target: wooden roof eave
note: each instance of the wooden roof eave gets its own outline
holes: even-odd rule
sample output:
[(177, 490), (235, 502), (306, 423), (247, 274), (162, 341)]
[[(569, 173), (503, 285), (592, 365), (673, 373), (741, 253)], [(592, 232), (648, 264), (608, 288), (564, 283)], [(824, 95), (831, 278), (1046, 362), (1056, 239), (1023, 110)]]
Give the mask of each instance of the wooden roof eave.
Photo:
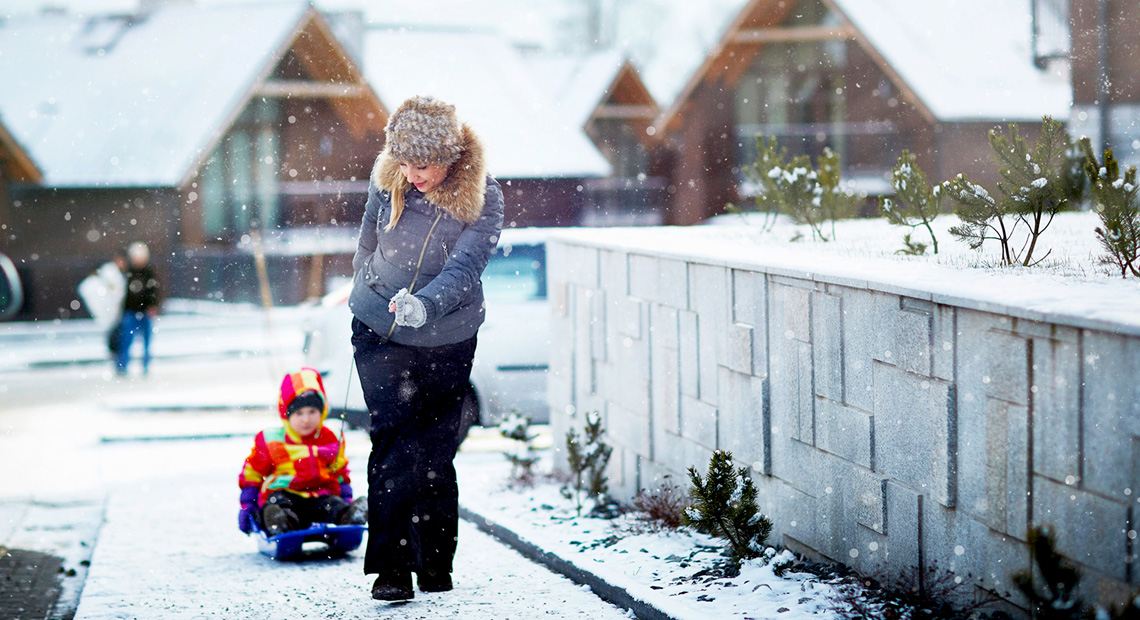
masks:
[[(691, 75), (682, 90), (663, 111), (652, 125), (653, 133), (661, 140), (675, 127), (680, 116), (680, 112), (685, 106), (688, 100), (730, 45), (731, 36), (741, 29), (743, 25), (761, 9), (774, 10), (776, 23), (792, 11), (791, 3), (780, 3), (775, 0), (750, 0), (737, 14), (712, 51), (706, 55), (698, 70)], [(779, 4), (784, 4), (782, 10)]]
[[(338, 41), (323, 18), (315, 8), (310, 5), (291, 31), (282, 40), (275, 51), (267, 57), (266, 62), (226, 117), (220, 126), (203, 146), (176, 186), (183, 189), (188, 186), (225, 136), (228, 129), (233, 126), (250, 102), (267, 83), (280, 62), (298, 39), (311, 24), (315, 24), (334, 46), (340, 47)], [(345, 64), (349, 75), (353, 78), (351, 82), (364, 86), (364, 100), (380, 114), (376, 122), (383, 124), (387, 116), (387, 111), (356, 65), (345, 53), (341, 59)], [(349, 131), (355, 131), (351, 126)]]
[[(852, 40), (866, 52), (894, 85), (898, 88), (904, 99), (914, 107), (928, 124), (935, 124), (937, 120), (929, 107), (900, 76), (833, 0), (821, 0), (829, 9), (842, 18), (844, 24), (839, 27), (816, 26), (789, 28), (767, 27), (746, 29), (742, 27), (770, 0), (752, 0), (739, 13), (725, 32), (714, 51), (707, 56), (698, 71), (693, 74), (679, 96), (662, 113), (653, 123), (654, 133), (663, 138), (680, 123), (681, 113), (693, 93), (718, 64), (724, 64), (721, 57), (729, 53), (729, 47), (744, 45), (758, 48), (766, 43), (778, 42), (844, 39)], [(729, 69), (724, 70), (731, 82), (745, 69), (738, 66), (735, 72)], [(787, 3), (778, 21), (782, 21), (790, 11), (791, 3)]]
[[(647, 147), (658, 141), (655, 134), (646, 130), (651, 127), (661, 110), (642, 79), (636, 67), (629, 59), (625, 57), (605, 91), (606, 95), (598, 101), (583, 128), (589, 135), (593, 135), (596, 121), (603, 118), (621, 118), (636, 126), (639, 140)], [(624, 81), (632, 84), (638, 104), (616, 104), (630, 113), (611, 115), (606, 111), (615, 105), (610, 101)], [(634, 112), (635, 107), (640, 109)]]
[(822, 0), (827, 7), (841, 17), (847, 24), (851, 24), (853, 39), (871, 58), (904, 97), (919, 113), (928, 124), (933, 125), (937, 124), (937, 118), (929, 107), (886, 60), (863, 33), (853, 23), (834, 0)]
[[(333, 108), (340, 107), (340, 112), (347, 122), (350, 133), (358, 139), (366, 134), (369, 127), (386, 120), (387, 111), (359, 68), (347, 53), (342, 48), (340, 56), (332, 60), (340, 65), (344, 75), (338, 77), (345, 78), (342, 83), (359, 88), (361, 97), (357, 99), (338, 97), (332, 99)], [(315, 28), (320, 36), (333, 48), (341, 48), (337, 38), (328, 23), (314, 10), (314, 17), (306, 26)], [(312, 73), (320, 73), (314, 59), (302, 56), (300, 60)], [(353, 106), (354, 102), (369, 111), (364, 114), (354, 114), (349, 108)], [(372, 114), (375, 118), (367, 118), (368, 114)]]
[(28, 153), (4, 126), (0, 123), (0, 164), (4, 167), (3, 174), (11, 181), (24, 182), (40, 184), (43, 180), (43, 173)]

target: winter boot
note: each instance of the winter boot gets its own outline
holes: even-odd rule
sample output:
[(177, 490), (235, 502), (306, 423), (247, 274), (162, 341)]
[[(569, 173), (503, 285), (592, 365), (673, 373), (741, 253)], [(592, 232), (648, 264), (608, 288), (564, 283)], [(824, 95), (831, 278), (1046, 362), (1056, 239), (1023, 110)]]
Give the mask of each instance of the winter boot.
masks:
[(296, 514), (290, 510), (272, 502), (264, 508), (262, 517), (266, 532), (271, 536), (274, 536), (288, 531), (296, 529), (299, 524), (299, 520)]
[(360, 497), (347, 506), (340, 514), (337, 518), (336, 523), (340, 525), (363, 525), (367, 523), (367, 497)]
[(452, 590), (453, 586), (451, 576), (449, 572), (442, 571), (422, 570), (417, 573), (418, 586), (421, 591), (426, 593), (445, 592)]
[(385, 601), (399, 601), (410, 600), (414, 598), (414, 592), (412, 586), (411, 575), (409, 571), (398, 576), (392, 575), (381, 575), (377, 577), (372, 588), (372, 598), (376, 600)]

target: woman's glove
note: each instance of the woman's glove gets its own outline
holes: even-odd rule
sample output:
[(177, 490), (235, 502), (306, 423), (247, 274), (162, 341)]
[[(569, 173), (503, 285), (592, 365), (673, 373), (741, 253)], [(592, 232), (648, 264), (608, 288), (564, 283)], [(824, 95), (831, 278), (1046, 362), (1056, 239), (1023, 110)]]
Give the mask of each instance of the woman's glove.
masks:
[(426, 321), (426, 308), (421, 300), (408, 292), (407, 288), (403, 288), (390, 300), (389, 311), (395, 313), (395, 323), (400, 326), (418, 328), (424, 325)]
[(258, 489), (255, 487), (242, 487), (240, 498), (241, 508), (238, 517), (238, 521), (239, 529), (244, 533), (248, 534), (252, 532), (254, 519), (254, 512), (257, 508)]

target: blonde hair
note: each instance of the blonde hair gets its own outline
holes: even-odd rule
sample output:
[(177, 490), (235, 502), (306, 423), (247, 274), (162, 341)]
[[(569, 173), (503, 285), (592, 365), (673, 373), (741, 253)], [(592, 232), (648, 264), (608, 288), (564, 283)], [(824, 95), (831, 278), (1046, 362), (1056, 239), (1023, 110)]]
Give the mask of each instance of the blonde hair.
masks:
[(405, 194), (408, 188), (409, 184), (405, 178), (401, 177), (395, 181), (395, 187), (390, 190), (390, 200), (391, 210), (389, 220), (384, 229), (385, 232), (389, 232), (395, 228), (402, 214), (405, 204)]

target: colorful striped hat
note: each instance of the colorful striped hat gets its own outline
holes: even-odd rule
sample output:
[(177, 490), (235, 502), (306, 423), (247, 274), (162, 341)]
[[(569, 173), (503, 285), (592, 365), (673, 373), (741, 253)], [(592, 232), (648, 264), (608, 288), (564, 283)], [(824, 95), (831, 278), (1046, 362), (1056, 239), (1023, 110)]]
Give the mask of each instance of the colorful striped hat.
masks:
[(306, 367), (285, 375), (281, 385), (278, 406), (280, 416), (283, 420), (288, 418), (289, 406), (297, 396), (308, 391), (313, 391), (320, 395), (323, 404), (321, 418), (323, 422), (327, 417), (329, 409), (326, 393), (320, 373), (312, 368)]

